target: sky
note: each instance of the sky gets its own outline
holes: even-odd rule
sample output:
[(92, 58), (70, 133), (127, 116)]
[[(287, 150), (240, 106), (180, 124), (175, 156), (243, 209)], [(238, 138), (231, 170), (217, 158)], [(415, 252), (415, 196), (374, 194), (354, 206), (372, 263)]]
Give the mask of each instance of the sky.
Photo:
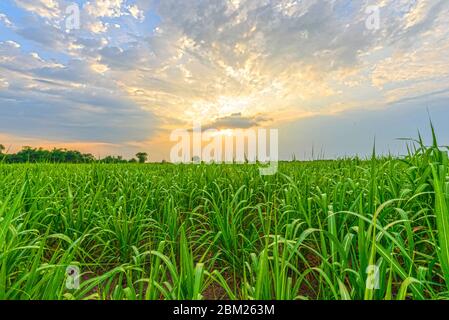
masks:
[[(111, 154), (132, 157), (137, 151), (147, 151), (153, 161), (167, 160), (173, 143), (169, 139), (172, 130), (192, 127), (194, 122), (200, 122), (204, 128), (233, 129), (266, 128), (279, 130), (280, 159), (310, 159), (313, 154), (328, 158), (370, 154), (375, 140), (378, 153), (404, 154), (406, 144), (399, 138), (416, 138), (419, 132), (429, 137), (429, 115), (436, 126), (440, 144), (449, 144), (449, 0), (226, 0), (99, 0), (95, 1), (37, 0), (0, 0), (0, 141), (11, 153), (26, 145), (46, 148), (63, 147), (89, 152), (99, 157)], [(75, 19), (73, 7), (79, 9), (79, 20)]]

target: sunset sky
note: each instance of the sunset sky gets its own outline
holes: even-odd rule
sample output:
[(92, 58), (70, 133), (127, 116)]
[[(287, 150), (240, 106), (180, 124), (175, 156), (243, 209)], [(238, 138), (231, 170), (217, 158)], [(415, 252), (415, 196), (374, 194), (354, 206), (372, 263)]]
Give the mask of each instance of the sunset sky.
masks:
[[(449, 144), (449, 0), (229, 0), (121, 0), (75, 1), (80, 7), (80, 29), (66, 30), (66, 8), (75, 2), (62, 0), (0, 0), (0, 141), (11, 153), (24, 145), (74, 148), (100, 156), (114, 154), (131, 157), (138, 151), (147, 151), (153, 161), (168, 159), (171, 130), (191, 127), (193, 121), (200, 121), (204, 126), (221, 129), (265, 127), (279, 129), (280, 158), (310, 158), (312, 149), (329, 157), (370, 153), (375, 138), (379, 152), (402, 153), (404, 143), (396, 138), (416, 137), (419, 130), (428, 135), (428, 113), (432, 117), (442, 144)], [(379, 6), (380, 29), (367, 29), (367, 7)]]

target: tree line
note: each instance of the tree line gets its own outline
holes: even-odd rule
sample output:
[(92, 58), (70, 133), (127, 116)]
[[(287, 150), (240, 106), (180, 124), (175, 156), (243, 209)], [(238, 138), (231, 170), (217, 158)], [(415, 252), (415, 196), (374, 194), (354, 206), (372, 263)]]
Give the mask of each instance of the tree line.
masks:
[(42, 162), (53, 163), (91, 163), (95, 162), (106, 163), (145, 163), (148, 159), (148, 154), (144, 152), (140, 152), (136, 154), (136, 158), (129, 160), (124, 159), (120, 156), (107, 156), (101, 159), (96, 159), (91, 153), (82, 153), (78, 151), (58, 148), (54, 148), (53, 150), (46, 150), (42, 148), (34, 148), (27, 146), (23, 147), (18, 153), (4, 153), (5, 149), (4, 145), (0, 144), (0, 162), (5, 163), (38, 163)]

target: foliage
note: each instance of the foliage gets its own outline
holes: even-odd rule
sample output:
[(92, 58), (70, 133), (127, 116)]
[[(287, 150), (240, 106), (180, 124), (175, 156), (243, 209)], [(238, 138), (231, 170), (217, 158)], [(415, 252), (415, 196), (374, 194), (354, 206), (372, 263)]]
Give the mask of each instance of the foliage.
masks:
[[(449, 178), (447, 152), (436, 144), (426, 148), (421, 139), (409, 147), (409, 155), (399, 160), (391, 157), (329, 161), (280, 163), (278, 175), (261, 177), (257, 165), (171, 165), (153, 164), (145, 166), (106, 164), (66, 165), (40, 164), (0, 165), (0, 299), (348, 299), (449, 299), (449, 230)], [(65, 269), (69, 265), (78, 265), (82, 273), (80, 289), (67, 290)], [(368, 270), (378, 268), (378, 287), (371, 287)]]
[(144, 152), (140, 152), (136, 154), (136, 156), (138, 159), (139, 163), (145, 163), (148, 159), (148, 154)]
[[(98, 160), (91, 154), (84, 154), (78, 151), (54, 148), (52, 151), (41, 148), (34, 148), (27, 146), (23, 147), (22, 150), (14, 154), (3, 154), (2, 151), (5, 150), (4, 146), (0, 144), (0, 161), (4, 163), (89, 163), (98, 162), (114, 164), (121, 163), (135, 163), (136, 159), (126, 160), (119, 156), (107, 156)], [(145, 162), (148, 156), (146, 153), (141, 153), (146, 156)]]

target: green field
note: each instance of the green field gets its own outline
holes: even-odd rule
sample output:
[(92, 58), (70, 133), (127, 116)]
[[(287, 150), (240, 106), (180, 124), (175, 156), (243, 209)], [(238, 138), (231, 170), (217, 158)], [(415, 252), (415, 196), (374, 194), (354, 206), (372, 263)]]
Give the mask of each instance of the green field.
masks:
[[(418, 144), (407, 157), (280, 163), (278, 175), (261, 177), (257, 165), (85, 164), (0, 164), (0, 299), (444, 299), (449, 297), (449, 185), (447, 153), (437, 146), (425, 148)], [(73, 291), (66, 287), (66, 268), (71, 265), (81, 270), (80, 287)]]

